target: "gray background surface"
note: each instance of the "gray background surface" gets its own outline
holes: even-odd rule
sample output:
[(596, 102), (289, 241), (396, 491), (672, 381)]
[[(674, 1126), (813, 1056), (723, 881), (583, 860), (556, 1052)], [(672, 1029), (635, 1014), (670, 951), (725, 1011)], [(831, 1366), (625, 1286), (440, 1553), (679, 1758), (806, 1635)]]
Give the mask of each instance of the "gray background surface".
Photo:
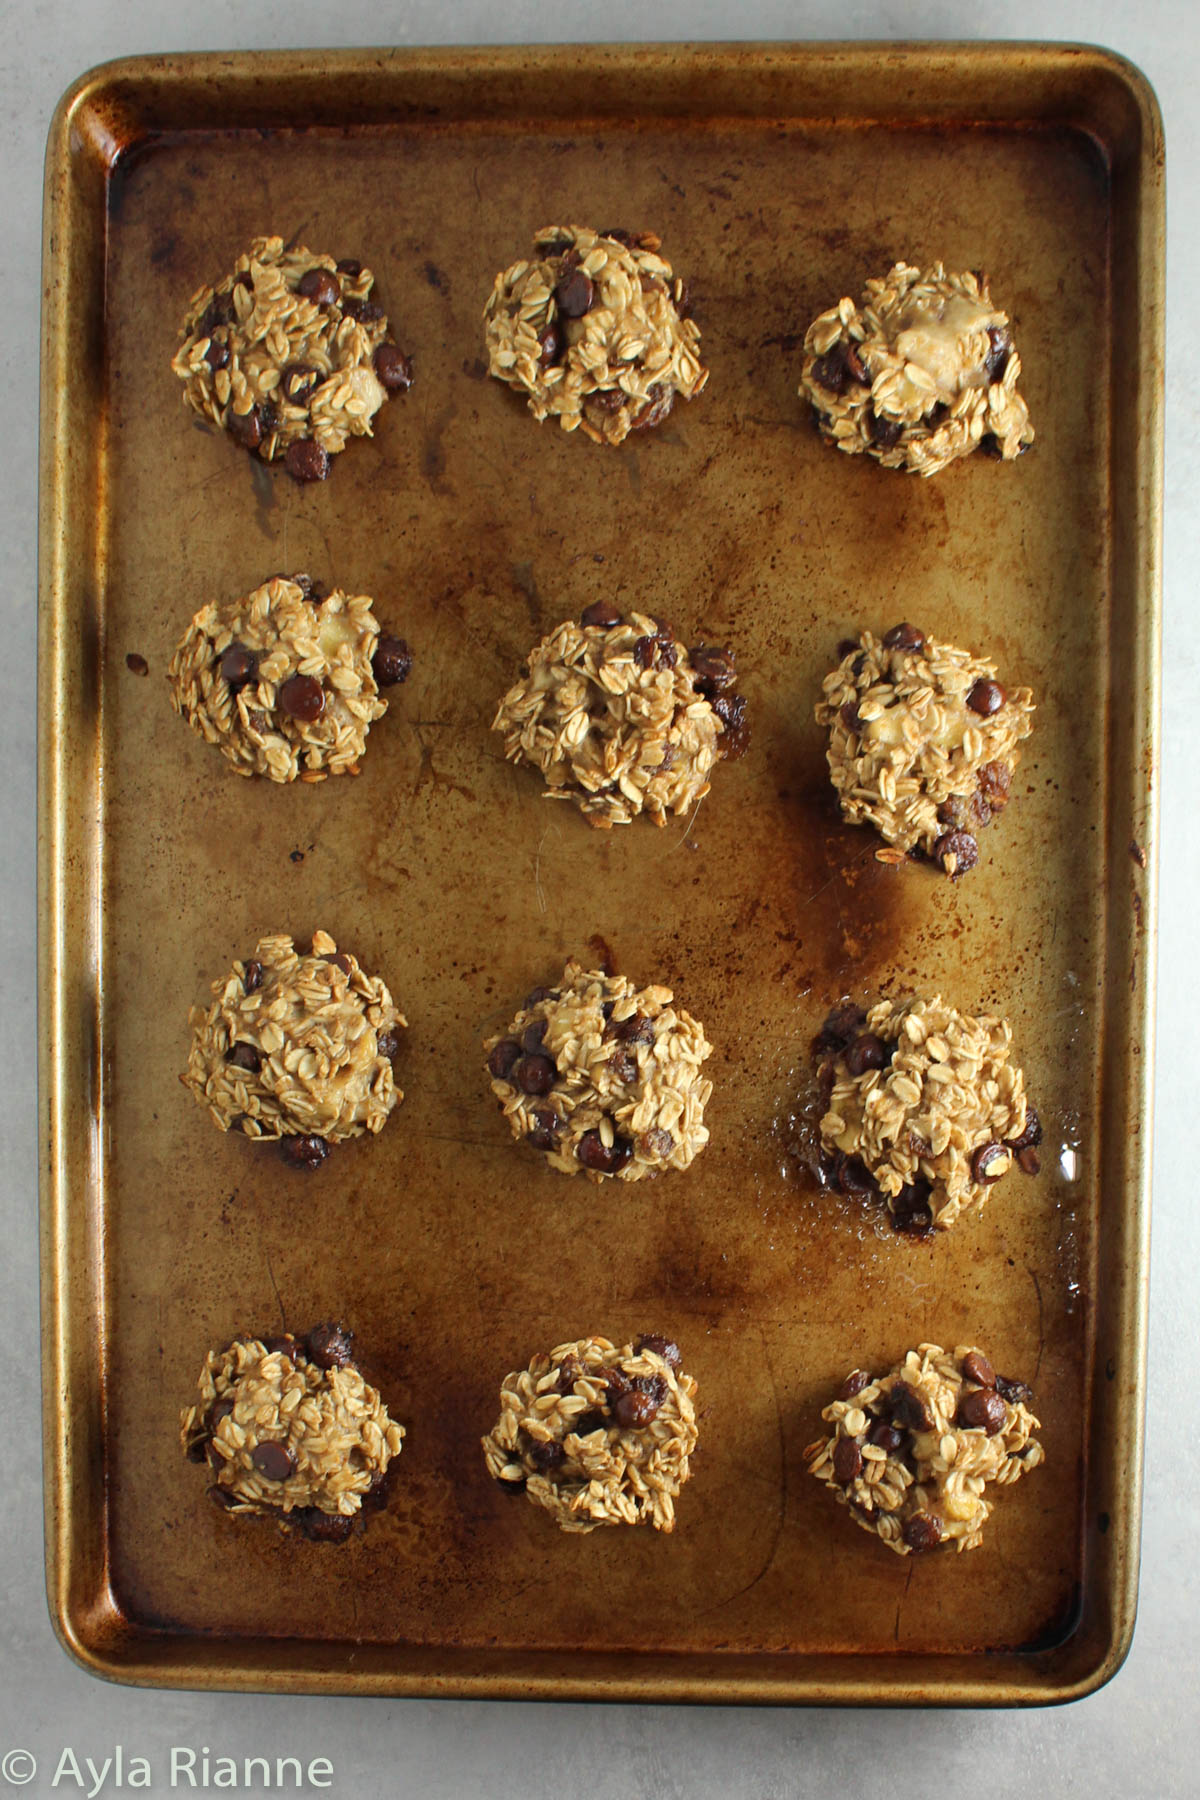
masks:
[[(122, 0), (10, 0), (0, 17), (0, 155), (5, 201), (0, 247), (3, 390), (9, 397), (0, 446), (0, 499), (6, 579), (1, 586), (0, 825), (0, 1039), (11, 1099), (0, 1115), (0, 1165), (4, 1170), (0, 1319), (10, 1372), (0, 1400), (7, 1499), (0, 1514), (0, 1759), (15, 1746), (32, 1752), (40, 1767), (25, 1793), (46, 1794), (64, 1745), (100, 1764), (116, 1745), (152, 1761), (155, 1789), (166, 1788), (169, 1747), (208, 1745), (214, 1755), (328, 1757), (336, 1795), (586, 1794), (763, 1797), (871, 1790), (902, 1797), (945, 1792), (1184, 1796), (1200, 1793), (1200, 1579), (1200, 1434), (1195, 1421), (1200, 1214), (1195, 1202), (1196, 1081), (1179, 1042), (1193, 1043), (1200, 844), (1183, 758), (1188, 712), (1196, 697), (1195, 585), (1200, 549), (1195, 473), (1200, 436), (1200, 370), (1193, 321), (1200, 270), (1200, 10), (1193, 0), (1016, 1), (988, 10), (956, 0), (766, 0), (685, 5), (666, 0), (488, 4), (416, 0), (386, 9), (373, 0), (164, 0), (143, 11)], [(34, 976), (36, 463), (41, 167), (46, 128), (59, 93), (88, 65), (148, 51), (356, 45), (719, 38), (976, 38), (980, 36), (1103, 42), (1137, 62), (1155, 85), (1166, 120), (1169, 184), (1168, 435), (1160, 966), (1151, 1348), (1141, 1612), (1131, 1657), (1106, 1690), (1069, 1708), (1021, 1713), (859, 1713), (295, 1699), (140, 1692), (108, 1686), (75, 1668), (51, 1632), (43, 1591), (39, 1447)]]

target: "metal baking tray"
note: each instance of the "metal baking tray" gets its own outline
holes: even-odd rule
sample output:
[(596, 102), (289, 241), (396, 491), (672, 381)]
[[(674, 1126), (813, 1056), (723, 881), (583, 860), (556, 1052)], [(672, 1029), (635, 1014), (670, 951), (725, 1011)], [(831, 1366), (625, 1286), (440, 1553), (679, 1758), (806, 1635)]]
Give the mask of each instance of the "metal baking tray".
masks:
[[(210, 56), (126, 61), (83, 77), (54, 117), (47, 161), (41, 475), (41, 1109), (47, 1530), (50, 1606), (63, 1643), (84, 1665), (117, 1680), (175, 1686), (640, 1700), (1015, 1703), (1072, 1698), (1108, 1679), (1128, 1648), (1136, 1610), (1147, 1272), (1162, 418), (1163, 144), (1155, 98), (1136, 69), (1088, 47), (775, 45)], [(897, 1238), (805, 1174), (810, 1038), (837, 998), (913, 988), (1006, 1014), (1047, 1134), (1041, 1178), (1006, 1180), (983, 1215), (930, 1245)], [(489, 717), (533, 640), (602, 593), (666, 614), (684, 636), (734, 645), (752, 707), (754, 743), (687, 823), (597, 833), (504, 762)], [(265, 229), (369, 262), (418, 380), (318, 487), (302, 489), (189, 423), (168, 365), (185, 300)], [(965, 882), (876, 862), (873, 840), (836, 819), (811, 705), (842, 636), (903, 618), (987, 652), (1039, 702), (1014, 801)], [(714, 1040), (711, 1144), (686, 1177), (598, 1189), (554, 1175), (511, 1143), (480, 1071), (480, 1037), (532, 984), (606, 948), (630, 975), (668, 982)], [(379, 1139), (345, 1147), (314, 1177), (218, 1134), (180, 1086), (188, 1006), (263, 930), (320, 926), (386, 976), (411, 1023), (397, 1068), (408, 1098)], [(926, 483), (824, 449), (796, 392), (803, 329), (817, 311), (899, 257), (987, 269), (1014, 321), (1038, 445), (1016, 466), (973, 459)], [(373, 735), (361, 778), (287, 790), (239, 781), (171, 715), (163, 671), (191, 612), (282, 567), (369, 592), (416, 649), (415, 673)], [(556, 219), (654, 229), (692, 286), (712, 381), (702, 397), (617, 453), (538, 425), (483, 371), (480, 314), (493, 274)], [(342, 1550), (294, 1541), (211, 1508), (175, 1437), (205, 1349), (248, 1327), (300, 1326), (337, 1313), (356, 1328), (364, 1364), (409, 1432), (391, 1507)], [(852, 1526), (800, 1460), (834, 1384), (923, 1340), (976, 1342), (1035, 1387), (1048, 1465), (1001, 1498), (978, 1552), (902, 1561)], [(677, 1335), (704, 1404), (701, 1448), (673, 1538), (619, 1530), (570, 1539), (486, 1480), (479, 1448), (505, 1371), (568, 1336)]]

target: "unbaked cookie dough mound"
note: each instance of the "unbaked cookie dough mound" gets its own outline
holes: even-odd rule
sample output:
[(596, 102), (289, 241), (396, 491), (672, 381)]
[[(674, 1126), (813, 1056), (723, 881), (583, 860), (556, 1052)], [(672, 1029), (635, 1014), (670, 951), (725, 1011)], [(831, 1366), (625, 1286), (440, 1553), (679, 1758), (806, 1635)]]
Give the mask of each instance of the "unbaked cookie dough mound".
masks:
[(876, 852), (881, 861), (902, 861), (906, 854), (924, 854), (956, 880), (975, 866), (979, 856), (978, 833), (1006, 806), (1021, 742), (1031, 734), (1034, 705), (1030, 688), (1001, 686), (994, 662), (929, 637), (909, 623), (900, 623), (878, 640), (869, 632), (843, 645), (840, 664), (825, 680), (815, 719), (829, 731), (828, 764), (843, 816), (849, 823), (871, 823), (897, 854)]
[(962, 1014), (935, 997), (880, 1002), (867, 1013), (849, 1004), (832, 1012), (816, 1042), (829, 1102), (820, 1123), (821, 1142), (831, 1157), (831, 1178), (843, 1193), (882, 1196), (897, 1229), (915, 1235), (952, 1227), (965, 1212), (982, 1209), (994, 1184), (1016, 1165), (1029, 1174), (1037, 1174), (1041, 1125), (1035, 1110), (1025, 1097), (1023, 1072), (1010, 1060), (1012, 1032), (1004, 1019)]
[(369, 1132), (378, 1133), (403, 1095), (394, 1082), (391, 1060), (406, 1022), (381, 978), (370, 975), (324, 931), (315, 932), (310, 955), (301, 955), (286, 934), (263, 937), (249, 960), (235, 963), (229, 975), (214, 983), (212, 1005), (190, 1010), (192, 1044), (183, 1081), (222, 1131), (235, 1129), (256, 1140), (279, 1140), (284, 1160), (296, 1167), (317, 1167), (334, 1143)]
[(527, 1368), (509, 1374), (502, 1383), (500, 1419), (482, 1442), (488, 1473), (510, 1492), (524, 1492), (532, 1502), (548, 1511), (564, 1532), (586, 1533), (601, 1525), (648, 1524), (665, 1533), (675, 1528), (674, 1501), (690, 1474), (689, 1460), (697, 1444), (694, 1379), (681, 1371), (678, 1345), (658, 1335), (646, 1335), (618, 1350), (604, 1337), (588, 1337), (535, 1356)]
[(949, 1354), (934, 1344), (921, 1344), (884, 1376), (853, 1370), (821, 1417), (834, 1431), (804, 1452), (812, 1473), (830, 1487), (858, 1524), (903, 1557), (953, 1544), (958, 1552), (978, 1547), (993, 1503), (983, 1496), (990, 1485), (1010, 1485), (1045, 1459), (1042, 1447), (1033, 1435), (1040, 1425), (1026, 1404), (1033, 1398), (1025, 1384), (997, 1376), (986, 1355), (977, 1348), (962, 1345)]
[(234, 1513), (268, 1515), (318, 1541), (345, 1542), (364, 1503), (378, 1502), (392, 1460), (400, 1455), (405, 1428), (391, 1420), (378, 1392), (365, 1382), (352, 1357), (353, 1334), (334, 1322), (315, 1327), (305, 1338), (237, 1338), (224, 1350), (209, 1351), (199, 1378), (199, 1400), (181, 1414), (181, 1440), (185, 1454), (194, 1462), (207, 1462), (213, 1480), (208, 1492), (214, 1501)]
[(526, 395), (529, 409), (540, 423), (552, 415), (566, 432), (581, 429), (597, 443), (620, 444), (631, 431), (657, 425), (668, 415), (677, 395), (689, 400), (703, 389), (709, 374), (698, 358), (699, 329), (688, 316), (686, 285), (659, 254), (660, 239), (652, 234), (601, 233), (579, 226), (550, 226), (536, 234), (532, 255), (498, 274), (484, 314), (489, 373)]
[(698, 644), (689, 649), (674, 638), (671, 627), (637, 611), (624, 617), (614, 604), (598, 601), (586, 609), (579, 624), (567, 620), (529, 654), (526, 674), (503, 696), (492, 727), (504, 735), (507, 759), (531, 764), (542, 772), (548, 798), (574, 801), (593, 826), (606, 830), (644, 813), (661, 828), (669, 816), (684, 813), (709, 791), (711, 773), (719, 758), (741, 756), (749, 740), (745, 698), (732, 691), (736, 675), (733, 652)]
[(388, 708), (379, 691), (406, 679), (412, 659), (404, 640), (381, 634), (370, 597), (325, 592), (307, 576), (273, 577), (244, 598), (206, 604), (192, 620), (167, 669), (173, 707), (207, 743), (216, 745), (240, 776), (262, 775), (277, 782), (319, 782), (329, 775), (358, 774), (370, 727)]
[(702, 1118), (713, 1087), (700, 1071), (712, 1048), (695, 1018), (673, 1006), (672, 990), (658, 985), (639, 990), (626, 977), (587, 970), (571, 961), (556, 989), (534, 989), (508, 1028), (485, 1039), (488, 1074), (514, 1136), (543, 1152), (549, 1165), (567, 1174), (585, 1173), (594, 1182), (613, 1175), (627, 1182), (689, 1166), (710, 1137)]
[(1012, 340), (1008, 315), (992, 304), (986, 275), (946, 270), (940, 262), (925, 270), (898, 262), (886, 277), (868, 280), (861, 306), (846, 297), (814, 321), (806, 335), (801, 391), (812, 402), (822, 435), (844, 452), (869, 454), (884, 465), (930, 476), (977, 449), (1007, 461), (1018, 457), (1034, 439), (1026, 405), (1016, 388), (1022, 364)]
[(330, 461), (353, 436), (371, 435), (372, 421), (389, 394), (405, 391), (412, 383), (412, 364), (390, 338), (387, 315), (370, 297), (375, 277), (355, 259), (338, 261), (298, 245), (287, 249), (278, 236), (257, 238), (222, 283), (200, 288), (189, 303), (172, 369), (183, 380), (185, 404), (229, 433), (243, 447), (266, 462), (280, 461), (300, 483), (326, 479)]

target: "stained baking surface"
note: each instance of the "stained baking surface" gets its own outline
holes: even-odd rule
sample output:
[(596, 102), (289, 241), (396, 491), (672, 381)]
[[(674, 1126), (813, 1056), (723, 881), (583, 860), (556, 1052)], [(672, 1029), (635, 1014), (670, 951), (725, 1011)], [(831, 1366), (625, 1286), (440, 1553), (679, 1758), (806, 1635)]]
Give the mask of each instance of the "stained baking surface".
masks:
[[(1139, 1200), (1101, 1181), (1106, 1131), (1137, 1131), (1142, 1098), (1107, 1101), (1114, 1024), (1103, 996), (1123, 953), (1134, 861), (1114, 862), (1112, 787), (1139, 772), (1117, 763), (1113, 650), (1150, 621), (1114, 604), (1113, 335), (1133, 304), (1114, 284), (1111, 174), (1093, 136), (1057, 122), (976, 128), (709, 116), (690, 114), (375, 123), (357, 128), (182, 130), (151, 137), (108, 180), (100, 411), (88, 449), (102, 473), (90, 596), (65, 618), (94, 631), (98, 706), (63, 691), (57, 730), (97, 751), (75, 790), (99, 821), (76, 866), (98, 909), (94, 946), (74, 952), (73, 980), (97, 984), (99, 1138), (61, 1234), (104, 1244), (70, 1296), (72, 1404), (90, 1427), (106, 1500), (81, 1497), (86, 1465), (55, 1445), (61, 1629), (92, 1660), (138, 1679), (487, 1692), (620, 1692), (721, 1698), (750, 1669), (761, 1698), (839, 1697), (868, 1666), (875, 1698), (965, 1697), (998, 1669), (1026, 1699), (1092, 1604), (1120, 1613), (1112, 1572), (1096, 1574), (1096, 1411), (1104, 1238)], [(930, 1243), (897, 1238), (877, 1213), (815, 1187), (810, 1043), (831, 1004), (911, 992), (1004, 1016), (1046, 1133), (1040, 1176), (1006, 1178), (983, 1214)], [(600, 597), (670, 621), (678, 638), (733, 646), (754, 735), (690, 819), (597, 832), (504, 757), (489, 723), (531, 643)], [(259, 234), (275, 231), (366, 262), (416, 380), (311, 488), (262, 467), (186, 414), (169, 368), (185, 303)], [(842, 638), (903, 620), (989, 657), (1038, 704), (1008, 805), (964, 880), (876, 862), (877, 837), (839, 822), (813, 708)], [(895, 258), (988, 269), (1020, 344), (1037, 448), (1014, 466), (972, 458), (925, 482), (824, 448), (797, 393), (804, 331), (816, 313)], [(320, 925), (387, 982), (410, 1022), (395, 1064), (406, 1099), (379, 1137), (339, 1146), (314, 1175), (215, 1129), (181, 1086), (189, 1006), (267, 930), (306, 939)], [(482, 1040), (571, 957), (669, 987), (712, 1039), (710, 1142), (689, 1171), (638, 1184), (571, 1182), (511, 1141), (482, 1067)], [(659, 428), (611, 450), (538, 424), (486, 371), (481, 314), (494, 276), (541, 225), (564, 221), (655, 231), (692, 290), (710, 383)], [(377, 618), (415, 653), (354, 779), (284, 789), (240, 780), (171, 713), (164, 670), (196, 608), (296, 570), (375, 600)], [(177, 1418), (208, 1346), (337, 1315), (356, 1330), (359, 1364), (407, 1434), (390, 1505), (343, 1549), (308, 1543), (220, 1513), (178, 1451)], [(847, 1368), (883, 1369), (924, 1340), (980, 1344), (1000, 1371), (1032, 1384), (1047, 1464), (999, 1498), (981, 1550), (901, 1561), (857, 1531), (801, 1461)], [(596, 1332), (623, 1343), (645, 1330), (675, 1337), (698, 1384), (699, 1445), (672, 1537), (625, 1528), (568, 1538), (487, 1478), (479, 1441), (494, 1420), (500, 1380), (538, 1349)]]

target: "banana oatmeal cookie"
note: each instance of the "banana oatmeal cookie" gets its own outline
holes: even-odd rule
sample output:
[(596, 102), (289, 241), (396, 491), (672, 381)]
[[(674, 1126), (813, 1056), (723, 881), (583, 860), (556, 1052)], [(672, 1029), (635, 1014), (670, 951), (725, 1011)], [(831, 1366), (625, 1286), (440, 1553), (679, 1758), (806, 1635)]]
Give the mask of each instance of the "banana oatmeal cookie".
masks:
[(991, 1187), (1016, 1164), (1027, 1174), (1037, 1174), (1041, 1128), (1037, 1113), (1025, 1097), (1023, 1072), (1010, 1061), (1011, 1027), (1000, 1018), (960, 1014), (938, 997), (879, 1003), (868, 1012), (848, 1003), (833, 1011), (816, 1041), (827, 1108), (819, 1124), (829, 1180), (848, 1196), (883, 1197), (896, 1229), (916, 1236), (953, 1226), (964, 1212), (983, 1208)]
[(257, 238), (220, 285), (201, 287), (189, 303), (172, 369), (183, 380), (185, 404), (229, 433), (241, 446), (268, 462), (279, 461), (302, 484), (327, 478), (330, 460), (352, 436), (371, 435), (372, 421), (388, 395), (405, 391), (412, 383), (412, 363), (390, 339), (387, 315), (370, 297), (375, 277), (355, 259), (339, 261), (301, 246), (286, 248), (279, 236)]
[(709, 377), (698, 356), (699, 329), (688, 315), (687, 286), (659, 254), (659, 237), (614, 230), (601, 234), (580, 226), (550, 226), (536, 234), (532, 258), (519, 261), (497, 275), (484, 315), (490, 374), (528, 396), (527, 406), (539, 422), (555, 415), (566, 432), (581, 429), (597, 443), (620, 444), (631, 431), (655, 426), (668, 416), (677, 394), (688, 400), (701, 391)]
[(1007, 314), (992, 305), (985, 274), (947, 271), (940, 262), (924, 271), (898, 262), (886, 277), (868, 280), (860, 307), (847, 297), (815, 320), (806, 334), (801, 393), (811, 399), (822, 435), (844, 452), (869, 454), (884, 465), (931, 476), (976, 449), (1012, 461), (1034, 441), (1026, 405), (1016, 386), (1021, 369)]
[(506, 757), (541, 769), (548, 798), (573, 800), (595, 828), (608, 829), (644, 812), (661, 828), (669, 815), (684, 813), (709, 791), (711, 773), (719, 757), (737, 759), (750, 741), (745, 698), (733, 691), (736, 672), (733, 651), (698, 644), (689, 649), (675, 639), (670, 626), (636, 611), (625, 618), (614, 604), (599, 600), (584, 611), (580, 625), (567, 620), (529, 654), (526, 674), (503, 697), (491, 728), (504, 734)]
[(672, 1006), (672, 990), (656, 985), (638, 991), (626, 977), (585, 970), (573, 961), (566, 966), (559, 988), (534, 988), (508, 1028), (485, 1039), (488, 1074), (514, 1137), (545, 1153), (548, 1164), (567, 1174), (585, 1173), (593, 1182), (612, 1175), (629, 1182), (670, 1169), (685, 1170), (709, 1139), (702, 1117), (713, 1087), (700, 1071), (712, 1048), (699, 1024), (687, 1013)]
[(840, 664), (825, 680), (815, 716), (829, 730), (828, 763), (844, 819), (851, 823), (870, 822), (894, 851), (877, 851), (879, 860), (901, 862), (906, 854), (924, 854), (956, 880), (977, 865), (979, 833), (1006, 804), (1022, 741), (1031, 734), (1032, 691), (1024, 686), (1007, 690), (997, 681), (995, 664), (949, 644), (938, 642), (904, 621), (876, 640), (869, 631), (840, 645)]
[(1045, 1459), (1042, 1447), (1033, 1435), (1040, 1425), (1027, 1406), (1033, 1397), (1025, 1384), (996, 1375), (987, 1357), (975, 1347), (960, 1346), (950, 1355), (934, 1344), (924, 1344), (879, 1378), (857, 1369), (844, 1380), (836, 1400), (821, 1413), (834, 1432), (805, 1450), (811, 1473), (831, 1487), (861, 1527), (878, 1535), (889, 1548), (903, 1556), (953, 1543), (957, 1551), (977, 1548), (992, 1507), (984, 1495), (987, 1484), (1010, 1485)]
[(606, 1338), (592, 1336), (535, 1356), (528, 1368), (510, 1373), (502, 1383), (500, 1418), (482, 1442), (488, 1473), (510, 1492), (521, 1493), (550, 1513), (564, 1532), (586, 1533), (601, 1525), (650, 1524), (664, 1533), (674, 1530), (674, 1500), (690, 1474), (689, 1459), (697, 1444), (694, 1379), (681, 1371), (678, 1345), (659, 1335), (644, 1335), (618, 1351)]
[(193, 1040), (183, 1081), (222, 1131), (237, 1129), (253, 1139), (278, 1141), (285, 1161), (295, 1167), (317, 1167), (334, 1143), (369, 1132), (378, 1133), (403, 1094), (394, 1082), (391, 1061), (406, 1023), (381, 978), (367, 975), (352, 955), (340, 951), (328, 933), (315, 932), (310, 956), (299, 955), (290, 937), (280, 934), (261, 938), (252, 957), (213, 984), (214, 1000), (207, 1010), (196, 1007), (188, 1014)]
[(262, 775), (277, 782), (320, 782), (330, 775), (357, 774), (371, 725), (388, 710), (379, 690), (406, 680), (412, 659), (404, 640), (381, 634), (370, 597), (326, 591), (306, 574), (272, 577), (247, 597), (206, 604), (193, 618), (168, 667), (172, 706), (203, 740), (218, 747), (240, 776)]
[(181, 1414), (181, 1441), (188, 1460), (207, 1463), (214, 1479), (208, 1491), (213, 1501), (234, 1513), (268, 1515), (318, 1541), (344, 1542), (364, 1504), (380, 1504), (390, 1463), (400, 1455), (405, 1428), (391, 1420), (378, 1392), (364, 1381), (352, 1358), (353, 1334), (335, 1322), (316, 1326), (305, 1337), (237, 1338), (224, 1350), (208, 1352), (199, 1380), (199, 1400)]

